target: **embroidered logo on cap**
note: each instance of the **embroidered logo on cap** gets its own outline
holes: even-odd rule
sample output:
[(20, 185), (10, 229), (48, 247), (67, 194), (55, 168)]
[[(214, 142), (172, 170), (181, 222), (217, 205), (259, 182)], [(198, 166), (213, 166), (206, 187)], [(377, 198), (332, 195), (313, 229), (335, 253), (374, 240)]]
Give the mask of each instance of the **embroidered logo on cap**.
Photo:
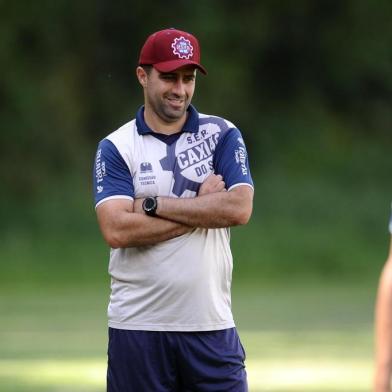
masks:
[(193, 47), (188, 39), (186, 39), (182, 36), (179, 38), (175, 38), (171, 46), (173, 49), (173, 54), (177, 55), (179, 58), (184, 59), (188, 59), (192, 57), (193, 55)]

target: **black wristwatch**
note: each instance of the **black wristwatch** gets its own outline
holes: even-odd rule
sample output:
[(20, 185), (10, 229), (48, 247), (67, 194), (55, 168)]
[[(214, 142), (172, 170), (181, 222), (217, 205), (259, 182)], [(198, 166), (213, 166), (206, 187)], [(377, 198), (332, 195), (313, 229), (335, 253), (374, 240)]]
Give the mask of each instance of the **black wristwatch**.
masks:
[(156, 216), (156, 212), (158, 204), (157, 203), (157, 197), (148, 197), (146, 198), (145, 198), (142, 204), (142, 207), (147, 216)]

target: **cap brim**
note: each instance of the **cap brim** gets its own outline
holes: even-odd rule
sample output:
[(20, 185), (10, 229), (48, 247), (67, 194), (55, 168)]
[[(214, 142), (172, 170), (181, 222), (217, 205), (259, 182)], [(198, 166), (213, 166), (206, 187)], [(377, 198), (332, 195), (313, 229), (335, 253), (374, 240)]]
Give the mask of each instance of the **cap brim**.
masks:
[(179, 60), (174, 60), (153, 64), (154, 68), (161, 72), (171, 72), (185, 66), (191, 65), (195, 66), (195, 68), (199, 69), (202, 73), (206, 75), (207, 73), (206, 69), (201, 65), (196, 62), (189, 60), (181, 59), (177, 59)]

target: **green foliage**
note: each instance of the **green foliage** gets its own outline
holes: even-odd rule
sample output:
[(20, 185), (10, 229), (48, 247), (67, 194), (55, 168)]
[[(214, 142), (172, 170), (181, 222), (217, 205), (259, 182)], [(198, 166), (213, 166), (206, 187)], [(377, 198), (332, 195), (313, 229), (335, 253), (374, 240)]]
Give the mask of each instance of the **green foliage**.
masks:
[[(59, 280), (86, 279), (97, 280), (107, 261), (103, 255), (106, 249), (98, 232), (91, 200), (91, 169), (95, 148), (100, 139), (132, 117), (143, 99), (134, 74), (139, 50), (146, 36), (157, 29), (173, 26), (196, 33), (202, 45), (202, 61), (210, 72), (206, 78), (200, 75), (194, 102), (201, 112), (225, 116), (240, 127), (247, 141), (256, 188), (254, 217), (249, 227), (232, 230), (237, 274), (251, 275), (254, 268), (268, 276), (290, 272), (340, 276), (378, 271), (386, 250), (386, 223), (390, 198), (392, 99), (392, 26), (388, 19), (392, 9), (390, 0), (370, 1), (336, 0), (284, 2), (247, 0), (241, 3), (202, 0), (193, 4), (180, 0), (173, 1), (170, 7), (164, 2), (91, 1), (0, 2), (0, 60), (2, 76), (0, 84), (0, 135), (1, 155), (0, 232), (4, 241), (0, 256), (5, 262), (0, 279), (6, 282), (11, 274), (25, 280), (46, 280), (58, 270)], [(240, 260), (244, 243), (247, 247), (246, 258)], [(77, 265), (78, 277), (72, 276)]]
[[(383, 164), (388, 159), (389, 152), (380, 148), (373, 150), (368, 146), (364, 151), (360, 148), (341, 157), (341, 161), (328, 161), (328, 154), (319, 150), (303, 150), (303, 162), (292, 162), (290, 156), (285, 155), (256, 177), (256, 194), (253, 216), (248, 226), (233, 229), (232, 243), (235, 260), (235, 272), (239, 278), (258, 280), (262, 282), (271, 279), (300, 281), (305, 277), (313, 277), (317, 279), (349, 280), (353, 281), (378, 275), (382, 264), (386, 258), (389, 240), (388, 225), (390, 198), (390, 190), (388, 180), (388, 166)], [(291, 162), (289, 166), (282, 162)]]

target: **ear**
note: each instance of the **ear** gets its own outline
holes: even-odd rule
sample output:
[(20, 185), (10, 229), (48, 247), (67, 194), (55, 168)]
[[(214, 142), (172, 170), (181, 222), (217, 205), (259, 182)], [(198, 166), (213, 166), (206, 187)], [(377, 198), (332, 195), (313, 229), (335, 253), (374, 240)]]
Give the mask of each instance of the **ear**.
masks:
[(140, 84), (144, 87), (146, 87), (147, 81), (148, 76), (146, 72), (142, 67), (138, 66), (136, 69), (136, 75)]

